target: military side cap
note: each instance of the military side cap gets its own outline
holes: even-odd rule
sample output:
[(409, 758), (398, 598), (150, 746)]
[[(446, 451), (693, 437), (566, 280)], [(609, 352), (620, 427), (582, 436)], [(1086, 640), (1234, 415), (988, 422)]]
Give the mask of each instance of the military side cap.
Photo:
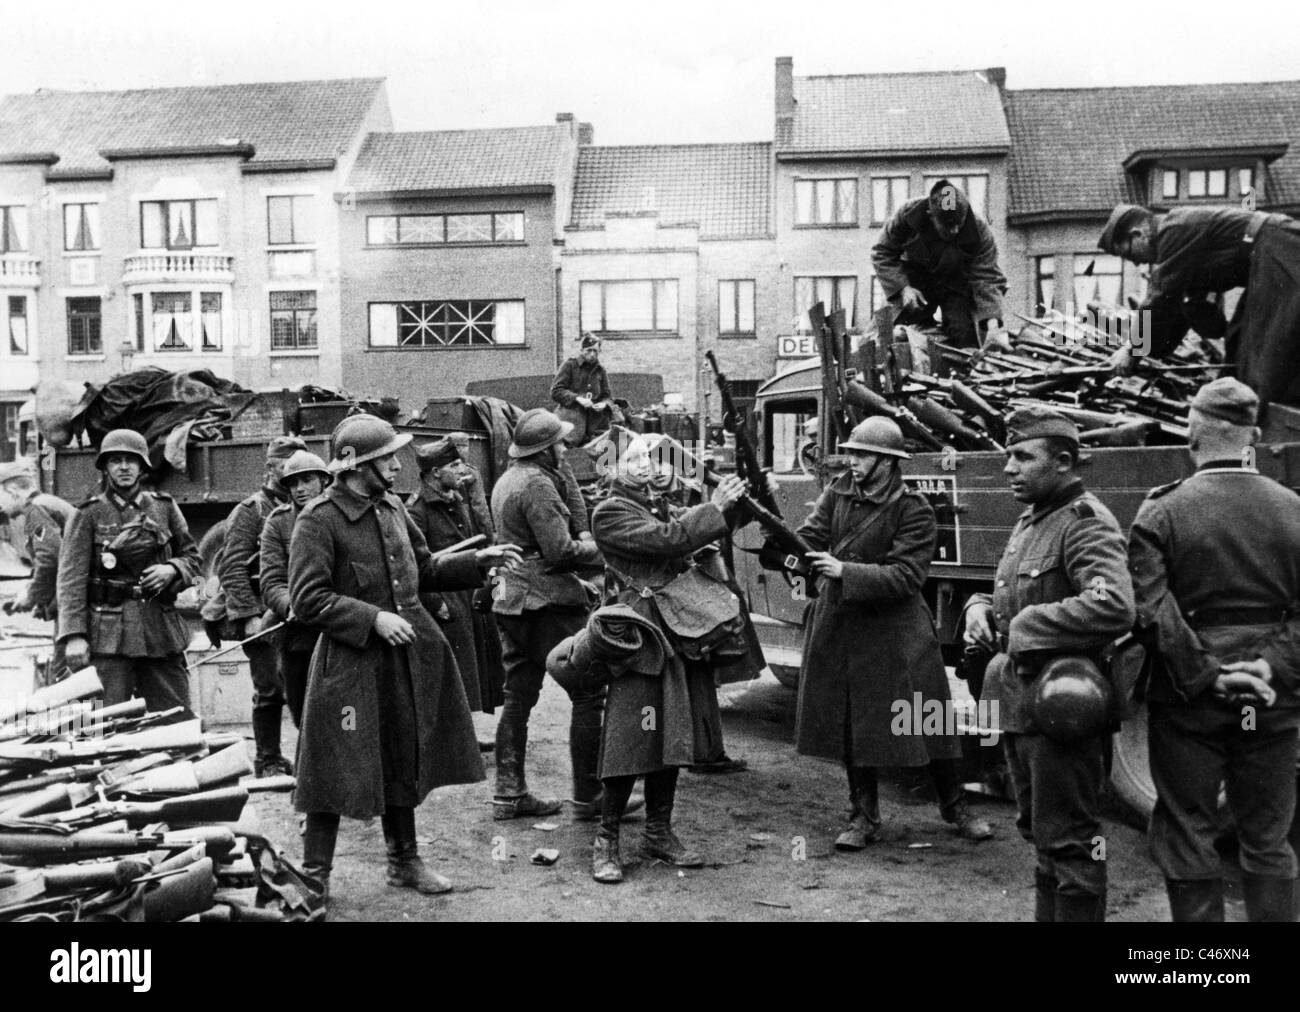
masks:
[(277, 436), (270, 441), (267, 448), (267, 459), (287, 459), (297, 451), (309, 449), (306, 444), (301, 438), (295, 436)]
[(1197, 392), (1190, 407), (1202, 414), (1223, 420), (1239, 426), (1253, 426), (1256, 422), (1259, 404), (1258, 395), (1249, 387), (1233, 377), (1221, 377), (1201, 387)]
[(416, 449), (416, 458), (419, 471), (423, 474), (456, 461), (462, 459), (455, 442), (448, 436), (422, 445)]
[(581, 348), (586, 349), (594, 347), (599, 348), (601, 344), (601, 339), (590, 331), (583, 334), (581, 341)]
[(1122, 231), (1128, 220), (1143, 212), (1144, 208), (1137, 205), (1121, 203), (1114, 208), (1103, 230), (1098, 242), (1098, 247), (1109, 254), (1114, 252), (1113, 245), (1116, 235)]
[(1079, 431), (1074, 422), (1058, 412), (1044, 407), (1032, 406), (1019, 409), (1011, 414), (1006, 421), (1007, 434), (1006, 446), (1032, 439), (1059, 436), (1071, 441), (1077, 446), (1080, 440)]
[(0, 463), (0, 483), (17, 478), (26, 477), (34, 480), (36, 473), (32, 462), (24, 458), (21, 458), (10, 462)]

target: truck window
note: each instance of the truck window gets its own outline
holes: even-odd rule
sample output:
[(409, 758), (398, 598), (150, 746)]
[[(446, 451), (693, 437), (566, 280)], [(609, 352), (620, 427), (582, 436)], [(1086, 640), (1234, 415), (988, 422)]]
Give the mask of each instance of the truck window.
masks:
[(776, 402), (770, 401), (764, 405), (765, 431), (765, 456), (775, 474), (796, 474), (803, 473), (800, 463), (800, 452), (806, 443), (816, 442), (806, 431), (807, 421), (817, 418), (817, 404), (814, 398)]

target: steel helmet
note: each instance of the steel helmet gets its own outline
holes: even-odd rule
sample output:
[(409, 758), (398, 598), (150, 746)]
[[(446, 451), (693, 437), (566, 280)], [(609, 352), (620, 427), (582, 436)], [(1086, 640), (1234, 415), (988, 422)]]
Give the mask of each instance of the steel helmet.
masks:
[(1109, 684), (1094, 661), (1085, 656), (1070, 655), (1053, 658), (1045, 665), (1032, 687), (1031, 711), (1035, 725), (1047, 736), (1060, 743), (1069, 744), (1102, 734), (1108, 726), (1112, 696)]
[(515, 428), (508, 453), (511, 458), (522, 458), (536, 454), (560, 442), (574, 430), (573, 424), (562, 420), (550, 411), (542, 408), (537, 408), (525, 412), (520, 418)]
[(860, 450), (909, 460), (911, 455), (904, 451), (904, 438), (901, 430), (897, 424), (887, 417), (874, 416), (863, 421), (852, 430), (849, 439), (838, 444), (840, 449)]
[(288, 479), (297, 475), (315, 473), (319, 474), (323, 481), (328, 481), (330, 477), (329, 469), (323, 459), (317, 455), (307, 450), (298, 450), (289, 456), (279, 480), (281, 485), (287, 485)]
[(105, 458), (111, 454), (131, 454), (138, 458), (144, 470), (152, 470), (147, 442), (140, 433), (130, 429), (116, 429), (108, 433), (103, 439), (96, 460), (96, 469), (103, 470), (105, 466)]
[(411, 433), (398, 433), (389, 422), (370, 414), (359, 413), (346, 418), (335, 428), (332, 440), (333, 458), (327, 467), (330, 473), (335, 474), (352, 469), (359, 465), (393, 453), (413, 440)]

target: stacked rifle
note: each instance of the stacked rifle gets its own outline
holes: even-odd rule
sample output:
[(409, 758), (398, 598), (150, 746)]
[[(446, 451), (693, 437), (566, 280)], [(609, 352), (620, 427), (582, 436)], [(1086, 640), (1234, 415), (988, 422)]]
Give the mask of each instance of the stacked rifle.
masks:
[(103, 690), (94, 668), (87, 668), (26, 698), (0, 706), (0, 921), (263, 921), (312, 920), (324, 915), (319, 884), (299, 873), (265, 837), (238, 824), (251, 792), (292, 789), (293, 777), (247, 778), (253, 771), (241, 736), (204, 733), (199, 720), (173, 722), (180, 712), (146, 713), (142, 699), (105, 707), (89, 701)]
[[(869, 338), (856, 354), (861, 370), (840, 370), (835, 398), (846, 420), (884, 414), (899, 423), (911, 449), (922, 452), (1001, 450), (1006, 437), (1005, 418), (1019, 408), (1038, 404), (1069, 416), (1079, 427), (1085, 447), (1176, 445), (1186, 443), (1189, 405), (1196, 390), (1226, 369), (1215, 348), (1192, 335), (1166, 360), (1133, 355), (1130, 375), (1120, 375), (1110, 360), (1120, 344), (1115, 327), (1073, 319), (1055, 311), (1039, 318), (1026, 318), (1009, 351), (992, 346), (979, 350), (946, 345), (940, 331), (896, 328), (892, 343)], [(832, 316), (822, 328), (823, 341), (829, 348), (832, 367), (849, 358), (845, 339)]]

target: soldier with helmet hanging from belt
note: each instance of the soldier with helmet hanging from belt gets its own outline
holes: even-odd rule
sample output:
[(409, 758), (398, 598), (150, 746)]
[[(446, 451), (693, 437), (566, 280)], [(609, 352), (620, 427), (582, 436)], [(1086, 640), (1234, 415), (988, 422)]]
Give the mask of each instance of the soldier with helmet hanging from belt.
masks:
[(112, 705), (140, 695), (151, 712), (183, 707), (182, 719), (191, 718), (189, 679), (183, 657), (190, 638), (186, 623), (173, 607), (177, 594), (196, 579), (200, 566), (199, 551), (174, 500), (164, 493), (143, 489), (142, 478), (151, 468), (145, 437), (129, 429), (109, 431), (101, 443), (95, 466), (103, 473), (104, 491), (79, 506), (64, 537), (58, 572), (58, 635), (72, 670), (93, 664), (104, 686), (104, 705)]

